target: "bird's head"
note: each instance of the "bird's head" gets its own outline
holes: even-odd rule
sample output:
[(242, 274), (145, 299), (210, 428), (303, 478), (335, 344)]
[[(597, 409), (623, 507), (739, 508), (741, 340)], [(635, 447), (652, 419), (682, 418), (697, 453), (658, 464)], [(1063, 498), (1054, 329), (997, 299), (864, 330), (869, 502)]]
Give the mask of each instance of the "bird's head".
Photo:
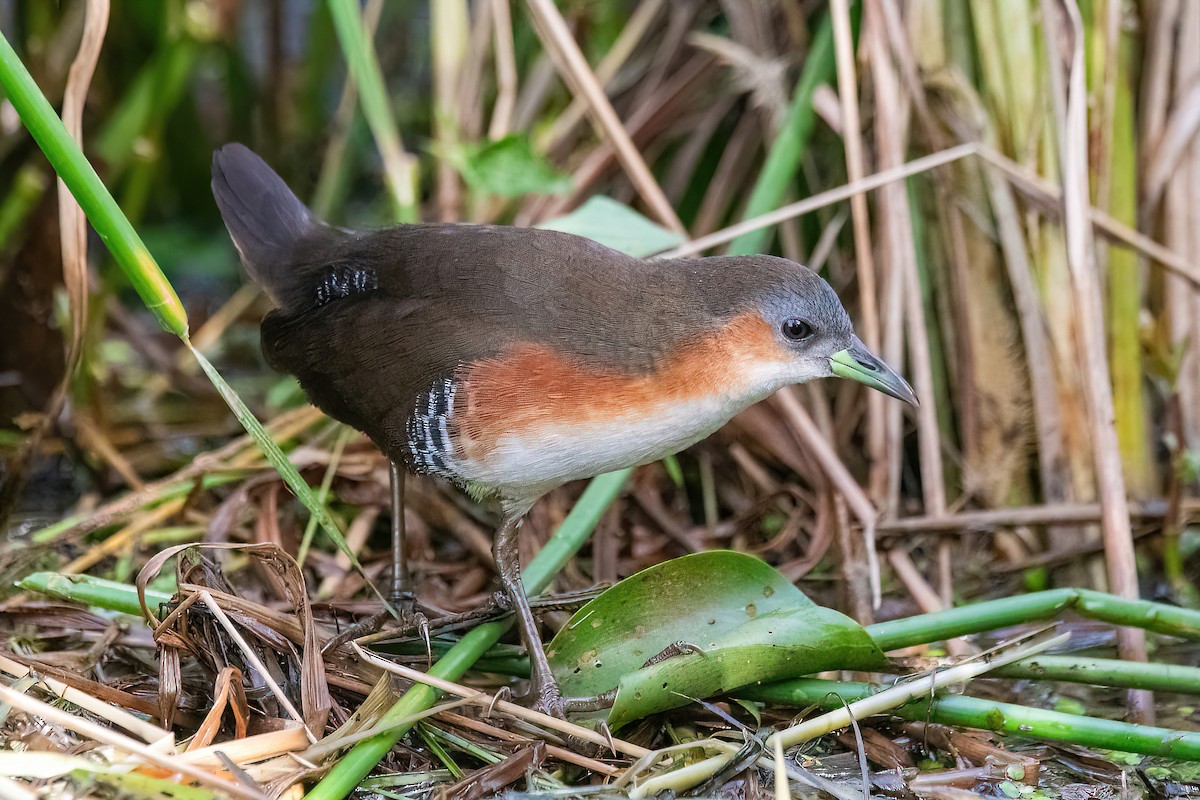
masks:
[(773, 381), (781, 384), (806, 382), (813, 379), (836, 376), (853, 380), (915, 406), (918, 399), (907, 382), (871, 352), (855, 333), (849, 317), (840, 299), (827, 282), (807, 267), (774, 256), (751, 256), (724, 259), (723, 273), (728, 276), (738, 275), (728, 286), (734, 290), (728, 300), (744, 308), (749, 305), (761, 320), (760, 335), (772, 337), (771, 345), (757, 352), (769, 352), (771, 356), (762, 359), (763, 370), (772, 372)]

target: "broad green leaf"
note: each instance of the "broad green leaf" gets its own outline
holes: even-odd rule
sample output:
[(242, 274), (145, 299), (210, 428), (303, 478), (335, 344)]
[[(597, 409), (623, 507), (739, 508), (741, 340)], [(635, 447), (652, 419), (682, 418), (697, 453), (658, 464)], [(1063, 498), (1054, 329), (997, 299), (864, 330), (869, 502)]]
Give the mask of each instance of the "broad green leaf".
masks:
[(871, 670), (883, 667), (887, 660), (860, 625), (839, 612), (820, 606), (794, 608), (757, 617), (704, 648), (702, 653), (686, 653), (639, 670), (621, 679), (615, 703), (607, 720), (614, 729), (653, 713), (686, 705), (693, 698), (704, 698), (724, 694), (740, 687), (806, 675), (831, 669)]
[(652, 222), (634, 210), (610, 198), (602, 196), (593, 196), (573, 212), (543, 223), (538, 227), (570, 233), (588, 238), (632, 256), (645, 257), (673, 248), (683, 243), (683, 237)]
[[(837, 668), (874, 670), (887, 661), (860, 625), (837, 612), (817, 606), (773, 568), (753, 556), (727, 551), (694, 554), (657, 565), (622, 581), (580, 609), (549, 645), (550, 664), (566, 696), (588, 696), (618, 688), (617, 698), (608, 720), (613, 729), (645, 715), (687, 704), (691, 698), (711, 697), (746, 685)], [(687, 642), (703, 652), (685, 652), (644, 667), (647, 662), (678, 642)]]
[(512, 135), (479, 145), (466, 145), (450, 153), (451, 160), (473, 190), (501, 197), (519, 197), (531, 194), (562, 194), (570, 190), (572, 185), (570, 177), (560, 172), (535, 151), (524, 136)]

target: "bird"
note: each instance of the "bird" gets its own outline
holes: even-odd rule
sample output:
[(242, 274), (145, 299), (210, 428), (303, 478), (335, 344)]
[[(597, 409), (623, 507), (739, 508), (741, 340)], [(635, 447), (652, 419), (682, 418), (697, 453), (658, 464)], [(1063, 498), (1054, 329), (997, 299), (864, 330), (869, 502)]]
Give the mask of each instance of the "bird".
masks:
[(545, 229), (454, 223), (406, 224), (355, 232), (320, 221), (258, 154), (235, 142), (214, 151), (212, 193), (243, 265), (273, 305), (260, 324), (265, 361), (274, 369), (295, 376), (310, 401), (329, 416), (366, 434), (389, 460), (392, 486), (393, 595), (412, 600), (400, 509), (405, 471), (447, 479), (479, 500), (497, 503), (502, 520), (493, 539), (496, 568), (531, 662), (531, 698), (536, 708), (562, 717), (567, 706), (553, 678), (521, 580), (517, 541), (521, 519), (542, 495), (571, 481), (660, 460), (709, 436), (737, 413), (788, 385), (834, 376), (851, 379), (915, 406), (918, 399), (909, 385), (861, 342), (837, 293), (814, 270), (773, 255), (646, 259), (633, 257), (583, 237)]

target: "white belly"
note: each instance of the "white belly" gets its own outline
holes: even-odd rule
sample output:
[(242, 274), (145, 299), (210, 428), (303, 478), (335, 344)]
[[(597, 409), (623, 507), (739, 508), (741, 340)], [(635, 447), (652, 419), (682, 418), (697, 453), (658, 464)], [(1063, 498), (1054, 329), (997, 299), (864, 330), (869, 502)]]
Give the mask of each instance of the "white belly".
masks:
[(682, 404), (664, 404), (646, 413), (615, 415), (605, 419), (570, 425), (543, 424), (531, 429), (502, 434), (485, 460), (457, 465), (469, 481), (496, 487), (504, 496), (534, 498), (563, 483), (657, 460), (683, 449), (713, 433), (737, 412), (759, 398), (731, 398), (724, 395), (694, 399)]

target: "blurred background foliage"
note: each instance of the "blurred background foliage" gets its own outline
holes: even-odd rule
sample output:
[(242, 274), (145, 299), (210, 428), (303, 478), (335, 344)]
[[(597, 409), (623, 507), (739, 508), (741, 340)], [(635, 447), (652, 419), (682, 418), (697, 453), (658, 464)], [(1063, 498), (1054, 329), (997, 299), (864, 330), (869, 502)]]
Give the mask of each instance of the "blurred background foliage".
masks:
[[(591, 577), (611, 578), (681, 550), (728, 544), (761, 553), (799, 579), (840, 549), (840, 575), (860, 591), (856, 611), (868, 616), (843, 501), (804, 432), (814, 421), (884, 516), (878, 531), (905, 597), (919, 595), (901, 561), (914, 558), (941, 600), (1050, 582), (1104, 583), (1098, 543), (1097, 464), (1118, 457), (1139, 534), (1153, 534), (1141, 578), (1147, 591), (1184, 599), (1197, 564), (1189, 535), (1200, 443), (1200, 358), (1193, 352), (1200, 323), (1200, 148), (1195, 142), (1200, 96), (1200, 5), (1191, 2), (1088, 0), (1079, 4), (1088, 97), (1086, 141), (1077, 143), (1054, 99), (1059, 62), (1047, 56), (1044, 13), (1075, 5), (1007, 0), (877, 0), (848, 4), (852, 53), (834, 51), (828, 3), (797, 0), (569, 0), (558, 5), (640, 152), (691, 238), (961, 142), (982, 142), (1001, 161), (972, 156), (869, 194), (860, 208), (841, 201), (772, 227), (753, 249), (782, 254), (823, 271), (887, 359), (912, 376), (928, 410), (917, 419), (848, 385), (808, 386), (749, 410), (714, 440), (645, 475), (596, 553)], [(244, 278), (208, 191), (210, 152), (225, 141), (243, 141), (264, 156), (321, 215), (342, 226), (379, 226), (395, 219), (384, 162), (349, 85), (329, 5), (313, 0), (117, 0), (84, 117), (86, 153), (183, 298), (198, 342), (263, 418), (302, 402), (292, 382), (268, 372), (257, 350), (257, 322), (266, 307)], [(657, 219), (568, 85), (523, 3), (392, 0), (366, 4), (390, 103), (407, 155), (416, 159), (422, 219), (537, 224), (568, 212), (601, 193)], [(162, 335), (97, 245), (86, 351), (66, 409), (41, 447), (10, 528), (24, 532), (183, 465), (235, 434), (237, 425), (171, 336)], [(52, 172), (8, 105), (0, 105), (0, 448), (17, 452), (63, 371), (65, 313)], [(1087, 240), (1103, 306), (1106, 381), (1114, 400), (1120, 452), (1098, 455), (1088, 402), (1089, 360), (1061, 208), (1063, 147), (1084, 147), (1092, 204), (1114, 227)], [(83, 2), (0, 0), (0, 24), (46, 95), (57, 105), (83, 26)], [(942, 527), (893, 524), (909, 515), (943, 520)], [(1019, 508), (978, 522), (962, 511)], [(778, 187), (764, 209), (751, 198), (765, 185)], [(561, 516), (564, 500), (541, 513)]]

